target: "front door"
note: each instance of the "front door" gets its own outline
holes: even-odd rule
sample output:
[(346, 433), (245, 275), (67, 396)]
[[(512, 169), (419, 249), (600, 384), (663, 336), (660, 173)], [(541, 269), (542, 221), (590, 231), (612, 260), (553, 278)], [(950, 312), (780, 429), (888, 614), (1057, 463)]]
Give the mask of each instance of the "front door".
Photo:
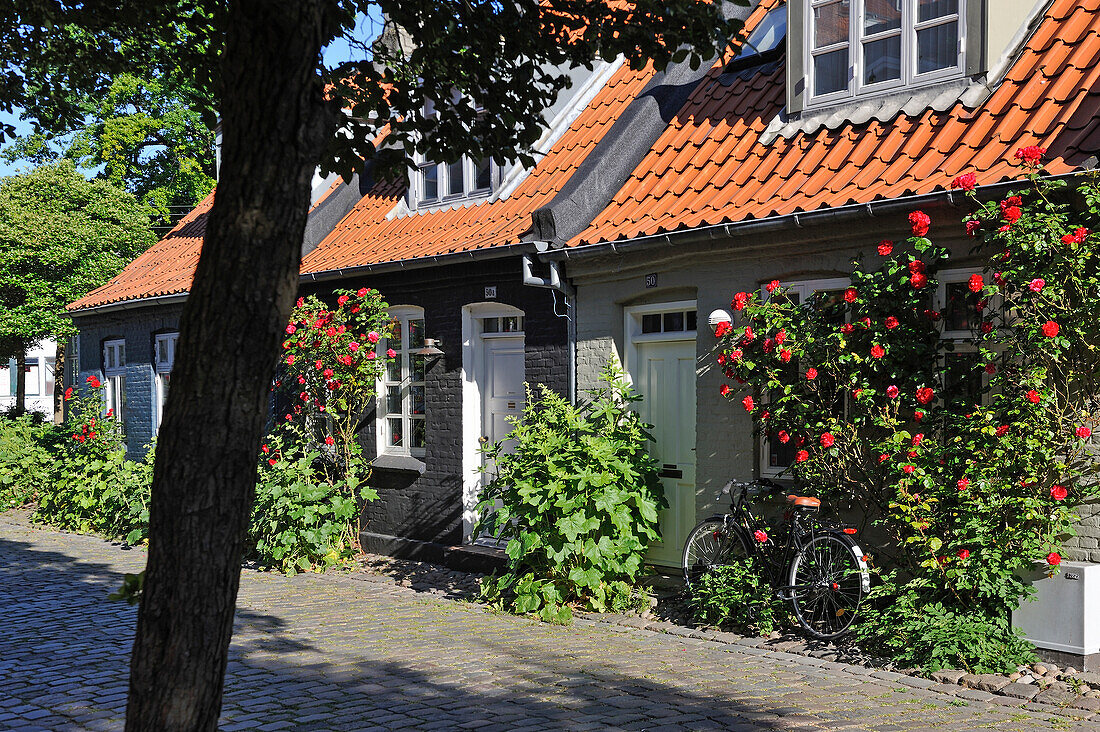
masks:
[[(524, 353), (524, 339), (522, 335), (496, 336), (486, 334), (482, 339), (484, 370), (482, 374), (482, 432), (481, 441), (483, 445), (492, 444), (504, 440), (503, 453), (510, 453), (514, 448), (512, 441), (504, 439), (513, 429), (507, 418), (522, 416), (525, 401), (524, 380), (525, 376)], [(484, 484), (491, 480), (495, 472), (489, 460), (483, 456), (484, 471), (481, 477)]]

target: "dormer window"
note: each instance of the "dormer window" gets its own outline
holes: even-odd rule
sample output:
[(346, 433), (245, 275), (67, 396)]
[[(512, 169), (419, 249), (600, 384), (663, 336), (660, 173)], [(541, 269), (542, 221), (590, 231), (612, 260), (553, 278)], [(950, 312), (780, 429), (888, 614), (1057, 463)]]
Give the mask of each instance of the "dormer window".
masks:
[(483, 158), (477, 161), (465, 156), (459, 160), (451, 163), (425, 162), (417, 167), (411, 176), (409, 191), (409, 204), (411, 208), (421, 208), (430, 207), (462, 199), (488, 196), (494, 189), (497, 177), (497, 169), (491, 158)]
[(803, 38), (807, 107), (823, 106), (852, 98), (910, 87), (916, 87), (963, 76), (965, 68), (965, 0), (800, 0), (806, 3)]

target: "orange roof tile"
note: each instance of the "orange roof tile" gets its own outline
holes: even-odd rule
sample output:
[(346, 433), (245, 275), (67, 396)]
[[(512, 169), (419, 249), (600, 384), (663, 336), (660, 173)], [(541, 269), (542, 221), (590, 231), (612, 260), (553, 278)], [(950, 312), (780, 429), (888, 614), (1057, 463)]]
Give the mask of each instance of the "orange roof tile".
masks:
[[(784, 107), (785, 72), (781, 65), (722, 86), (723, 59), (704, 79), (613, 200), (582, 233), (569, 242), (570, 247), (665, 233), (680, 228), (720, 224), (906, 195), (930, 193), (947, 188), (956, 175), (974, 171), (983, 186), (1022, 175), (1012, 156), (1018, 147), (1036, 143), (1048, 148), (1046, 170), (1053, 174), (1069, 173), (1100, 151), (1100, 0), (1054, 0), (1003, 82), (984, 103), (972, 111), (959, 102), (942, 114), (929, 109), (913, 117), (902, 112), (889, 121), (796, 133), (791, 139), (760, 140), (765, 127)], [(666, 180), (668, 172), (684, 170), (695, 181), (709, 181), (708, 185), (677, 186)], [(750, 28), (764, 14), (761, 8), (747, 21)]]

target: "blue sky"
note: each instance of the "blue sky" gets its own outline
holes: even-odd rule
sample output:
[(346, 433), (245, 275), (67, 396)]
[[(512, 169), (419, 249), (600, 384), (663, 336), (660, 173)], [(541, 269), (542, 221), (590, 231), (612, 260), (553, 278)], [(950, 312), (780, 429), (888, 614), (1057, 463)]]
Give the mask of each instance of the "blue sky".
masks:
[[(324, 59), (327, 65), (334, 65), (338, 63), (362, 57), (362, 52), (352, 48), (346, 38), (338, 38), (324, 50)], [(382, 27), (381, 16), (375, 12), (360, 16), (352, 37), (368, 43), (380, 33)], [(32, 128), (30, 124), (19, 120), (21, 109), (17, 109), (12, 113), (0, 112), (0, 122), (15, 125), (17, 136), (28, 134)], [(10, 164), (0, 160), (0, 177), (10, 175), (28, 167), (27, 162), (18, 162)], [(377, 11), (377, 6), (371, 6), (372, 10)]]

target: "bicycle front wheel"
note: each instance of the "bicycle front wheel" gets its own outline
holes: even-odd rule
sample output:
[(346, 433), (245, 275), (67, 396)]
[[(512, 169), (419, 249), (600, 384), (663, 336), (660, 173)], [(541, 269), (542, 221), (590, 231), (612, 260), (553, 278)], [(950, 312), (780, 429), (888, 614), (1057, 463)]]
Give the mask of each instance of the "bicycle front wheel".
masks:
[(866, 565), (849, 544), (837, 536), (824, 534), (813, 537), (791, 562), (789, 573), (790, 597), (797, 620), (810, 636), (823, 640), (834, 639), (848, 633), (869, 582)]
[(690, 533), (683, 550), (682, 561), (685, 585), (689, 590), (701, 577), (719, 567), (730, 564), (735, 560), (747, 557), (749, 552), (741, 532), (734, 527), (727, 527), (723, 517), (717, 516), (702, 521)]

